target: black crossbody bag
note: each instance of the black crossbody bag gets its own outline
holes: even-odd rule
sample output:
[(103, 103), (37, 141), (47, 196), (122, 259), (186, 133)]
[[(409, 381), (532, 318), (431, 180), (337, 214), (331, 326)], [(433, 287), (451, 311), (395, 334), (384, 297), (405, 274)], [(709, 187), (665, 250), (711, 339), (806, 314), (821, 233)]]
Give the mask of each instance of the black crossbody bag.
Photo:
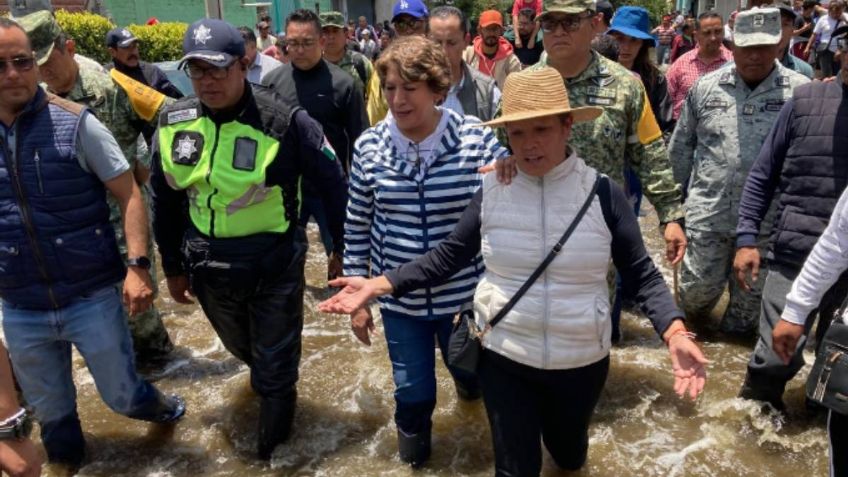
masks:
[(815, 361), (806, 383), (806, 396), (811, 400), (833, 411), (843, 415), (848, 415), (848, 326), (843, 321), (844, 314), (848, 305), (848, 297), (836, 313), (819, 346)]
[(449, 365), (470, 373), (476, 373), (477, 367), (482, 349), (481, 339), (483, 335), (494, 327), (498, 322), (502, 320), (545, 270), (556, 257), (572, 234), (590, 206), (597, 192), (600, 180), (600, 174), (597, 174), (591, 192), (571, 224), (543, 261), (509, 301), (487, 325), (482, 331), (476, 324), (473, 308), (461, 311), (454, 320), (447, 351), (447, 360)]

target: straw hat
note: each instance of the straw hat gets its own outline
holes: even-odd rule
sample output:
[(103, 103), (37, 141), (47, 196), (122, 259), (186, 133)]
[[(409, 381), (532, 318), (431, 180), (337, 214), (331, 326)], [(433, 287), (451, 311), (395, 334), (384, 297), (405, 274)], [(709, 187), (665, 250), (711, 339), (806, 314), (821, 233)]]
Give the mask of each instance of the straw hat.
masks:
[(536, 70), (526, 70), (510, 74), (506, 79), (503, 92), (502, 115), (484, 124), (488, 126), (496, 127), (503, 126), (505, 123), (568, 113), (572, 116), (575, 122), (595, 120), (603, 112), (602, 108), (596, 107), (584, 107), (570, 108), (568, 96), (562, 77), (555, 69), (548, 67)]

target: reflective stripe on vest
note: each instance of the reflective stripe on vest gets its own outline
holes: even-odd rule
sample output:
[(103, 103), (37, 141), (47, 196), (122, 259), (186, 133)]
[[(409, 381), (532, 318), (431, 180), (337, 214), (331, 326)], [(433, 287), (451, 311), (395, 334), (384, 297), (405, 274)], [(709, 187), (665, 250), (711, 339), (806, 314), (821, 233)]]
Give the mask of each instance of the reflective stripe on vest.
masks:
[(205, 116), (201, 118), (160, 127), (158, 135), (162, 167), (171, 188), (188, 191), (190, 217), (195, 227), (202, 233), (212, 237), (241, 237), (263, 232), (286, 233), (291, 225), (285, 212), (282, 189), (278, 186), (265, 187), (265, 170), (276, 159), (280, 145), (278, 141), (247, 125), (235, 121), (218, 125)]

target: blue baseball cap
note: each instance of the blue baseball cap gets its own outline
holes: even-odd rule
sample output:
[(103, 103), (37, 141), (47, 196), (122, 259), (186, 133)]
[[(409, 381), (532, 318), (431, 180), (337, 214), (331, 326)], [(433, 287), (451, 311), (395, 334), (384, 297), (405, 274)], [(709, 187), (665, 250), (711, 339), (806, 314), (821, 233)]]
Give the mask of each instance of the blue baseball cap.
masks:
[(113, 48), (126, 48), (139, 40), (126, 28), (116, 28), (109, 31), (106, 36), (106, 46)]
[(618, 32), (624, 35), (650, 42), (654, 46), (656, 46), (656, 38), (650, 32), (650, 21), (648, 12), (644, 7), (623, 6), (616, 11), (612, 19), (610, 27), (607, 33)]
[(394, 5), (392, 15), (392, 22), (400, 15), (409, 15), (417, 19), (424, 19), (429, 17), (429, 12), (425, 4), (420, 0), (398, 0)]
[(228, 67), (235, 59), (245, 56), (245, 44), (241, 33), (232, 25), (224, 21), (216, 19), (203, 19), (190, 24), (183, 41), (183, 49), (184, 55), (181, 60), (178, 67), (182, 68), (188, 60), (198, 59), (218, 67)]

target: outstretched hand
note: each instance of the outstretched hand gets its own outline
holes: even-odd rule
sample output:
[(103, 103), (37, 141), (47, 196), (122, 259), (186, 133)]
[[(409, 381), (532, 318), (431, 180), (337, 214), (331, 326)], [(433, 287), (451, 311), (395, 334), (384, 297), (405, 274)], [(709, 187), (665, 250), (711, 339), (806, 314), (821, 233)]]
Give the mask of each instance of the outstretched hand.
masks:
[(352, 314), (357, 310), (364, 307), (372, 297), (368, 284), (369, 280), (361, 276), (351, 276), (347, 277), (340, 277), (330, 281), (329, 284), (332, 287), (342, 288), (338, 293), (318, 305), (318, 310), (325, 313), (348, 314)]
[(694, 340), (682, 334), (671, 336), (668, 346), (673, 368), (674, 380), (674, 392), (681, 397), (688, 395), (694, 401), (702, 391), (706, 382), (706, 372), (705, 365), (709, 363)]

